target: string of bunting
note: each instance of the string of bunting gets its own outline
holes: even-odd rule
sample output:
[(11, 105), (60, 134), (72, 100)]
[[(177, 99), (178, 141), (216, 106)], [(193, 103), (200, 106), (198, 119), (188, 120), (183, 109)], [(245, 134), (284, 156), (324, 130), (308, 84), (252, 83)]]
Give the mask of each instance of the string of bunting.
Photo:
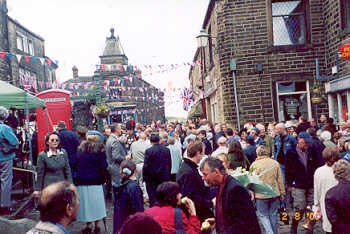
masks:
[(38, 60), (40, 61), (42, 65), (46, 62), (50, 67), (53, 63), (54, 64), (57, 66), (58, 66), (58, 62), (57, 60), (53, 61), (49, 58), (45, 58), (41, 57), (33, 56), (18, 54), (2, 51), (0, 51), (0, 57), (3, 61), (7, 56), (11, 62), (14, 57), (18, 58), (17, 59), (17, 62), (20, 63), (23, 57), (26, 63), (27, 63), (31, 62), (35, 64), (36, 64)]
[(135, 65), (131, 65), (111, 64), (97, 64), (95, 65), (97, 70), (108, 71), (126, 71), (130, 72), (143, 70), (154, 71), (159, 71), (164, 72), (170, 70), (174, 70), (179, 68), (182, 67), (192, 66), (201, 65), (201, 61), (199, 59), (198, 61), (192, 62), (186, 62), (174, 64), (150, 65), (143, 65), (139, 66)]

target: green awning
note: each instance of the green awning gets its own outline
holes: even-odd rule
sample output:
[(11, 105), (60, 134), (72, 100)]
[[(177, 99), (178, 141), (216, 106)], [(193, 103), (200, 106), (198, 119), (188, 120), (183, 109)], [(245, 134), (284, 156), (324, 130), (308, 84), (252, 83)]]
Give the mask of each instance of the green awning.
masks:
[(0, 106), (3, 106), (7, 108), (26, 109), (26, 106), (28, 106), (28, 109), (37, 108), (42, 108), (46, 106), (44, 100), (41, 99), (29, 94), (23, 90), (12, 85), (6, 82), (0, 80)]
[(203, 111), (201, 102), (198, 102), (193, 106), (192, 107), (188, 114), (188, 119), (193, 118), (199, 117), (203, 117)]

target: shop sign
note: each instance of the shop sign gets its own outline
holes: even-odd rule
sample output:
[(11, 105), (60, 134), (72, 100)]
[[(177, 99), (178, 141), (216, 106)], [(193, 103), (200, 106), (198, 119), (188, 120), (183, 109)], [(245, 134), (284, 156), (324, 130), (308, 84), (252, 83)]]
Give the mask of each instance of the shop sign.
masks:
[(340, 54), (342, 59), (349, 60), (350, 60), (350, 43), (345, 43), (347, 44), (342, 45), (338, 50)]

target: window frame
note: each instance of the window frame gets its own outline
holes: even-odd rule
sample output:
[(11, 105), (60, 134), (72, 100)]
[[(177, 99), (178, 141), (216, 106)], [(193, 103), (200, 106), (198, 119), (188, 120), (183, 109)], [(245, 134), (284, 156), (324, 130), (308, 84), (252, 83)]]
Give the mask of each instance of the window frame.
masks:
[[(305, 27), (305, 43), (301, 44), (281, 45), (274, 45), (273, 34), (273, 23), (272, 8), (272, 4), (275, 2), (288, 2), (285, 0), (266, 0), (267, 17), (268, 39), (268, 44), (269, 50), (273, 51), (276, 50), (286, 50), (312, 47), (311, 43), (311, 39), (310, 20), (310, 13), (309, 4), (307, 0), (300, 0), (304, 7), (304, 11)], [(290, 1), (294, 1), (292, 0), (287, 0)]]
[(347, 2), (349, 8), (350, 6), (350, 0), (340, 0), (340, 4), (341, 18), (341, 25), (342, 31), (343, 29), (342, 35), (346, 35), (346, 34), (350, 33), (350, 12), (349, 10), (349, 14), (346, 18), (345, 11), (345, 2)]
[(27, 45), (28, 43), (28, 53), (32, 56), (36, 55), (34, 53), (35, 49), (34, 51), (34, 41), (30, 39), (26, 40), (28, 41)]
[[(16, 32), (16, 48), (21, 51), (24, 51), (24, 44), (25, 36), (22, 34), (18, 32)], [(21, 48), (19, 48), (19, 45), (21, 45)], [(20, 44), (19, 42), (20, 39)]]

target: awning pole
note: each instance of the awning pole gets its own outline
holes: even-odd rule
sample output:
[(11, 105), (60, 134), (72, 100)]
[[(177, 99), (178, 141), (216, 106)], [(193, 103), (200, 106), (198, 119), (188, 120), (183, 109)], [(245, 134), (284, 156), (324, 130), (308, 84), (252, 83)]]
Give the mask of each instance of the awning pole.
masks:
[[(29, 154), (30, 166), (33, 167), (34, 167), (32, 156), (32, 147), (31, 136), (29, 130), (29, 110), (27, 98), (27, 94), (25, 97), (26, 109), (25, 107), (26, 115), (26, 121), (27, 119), (26, 128), (27, 128), (26, 135), (26, 140), (28, 140), (28, 142), (30, 150)], [(34, 175), (32, 172), (32, 186), (34, 192), (34, 186), (35, 182)]]

